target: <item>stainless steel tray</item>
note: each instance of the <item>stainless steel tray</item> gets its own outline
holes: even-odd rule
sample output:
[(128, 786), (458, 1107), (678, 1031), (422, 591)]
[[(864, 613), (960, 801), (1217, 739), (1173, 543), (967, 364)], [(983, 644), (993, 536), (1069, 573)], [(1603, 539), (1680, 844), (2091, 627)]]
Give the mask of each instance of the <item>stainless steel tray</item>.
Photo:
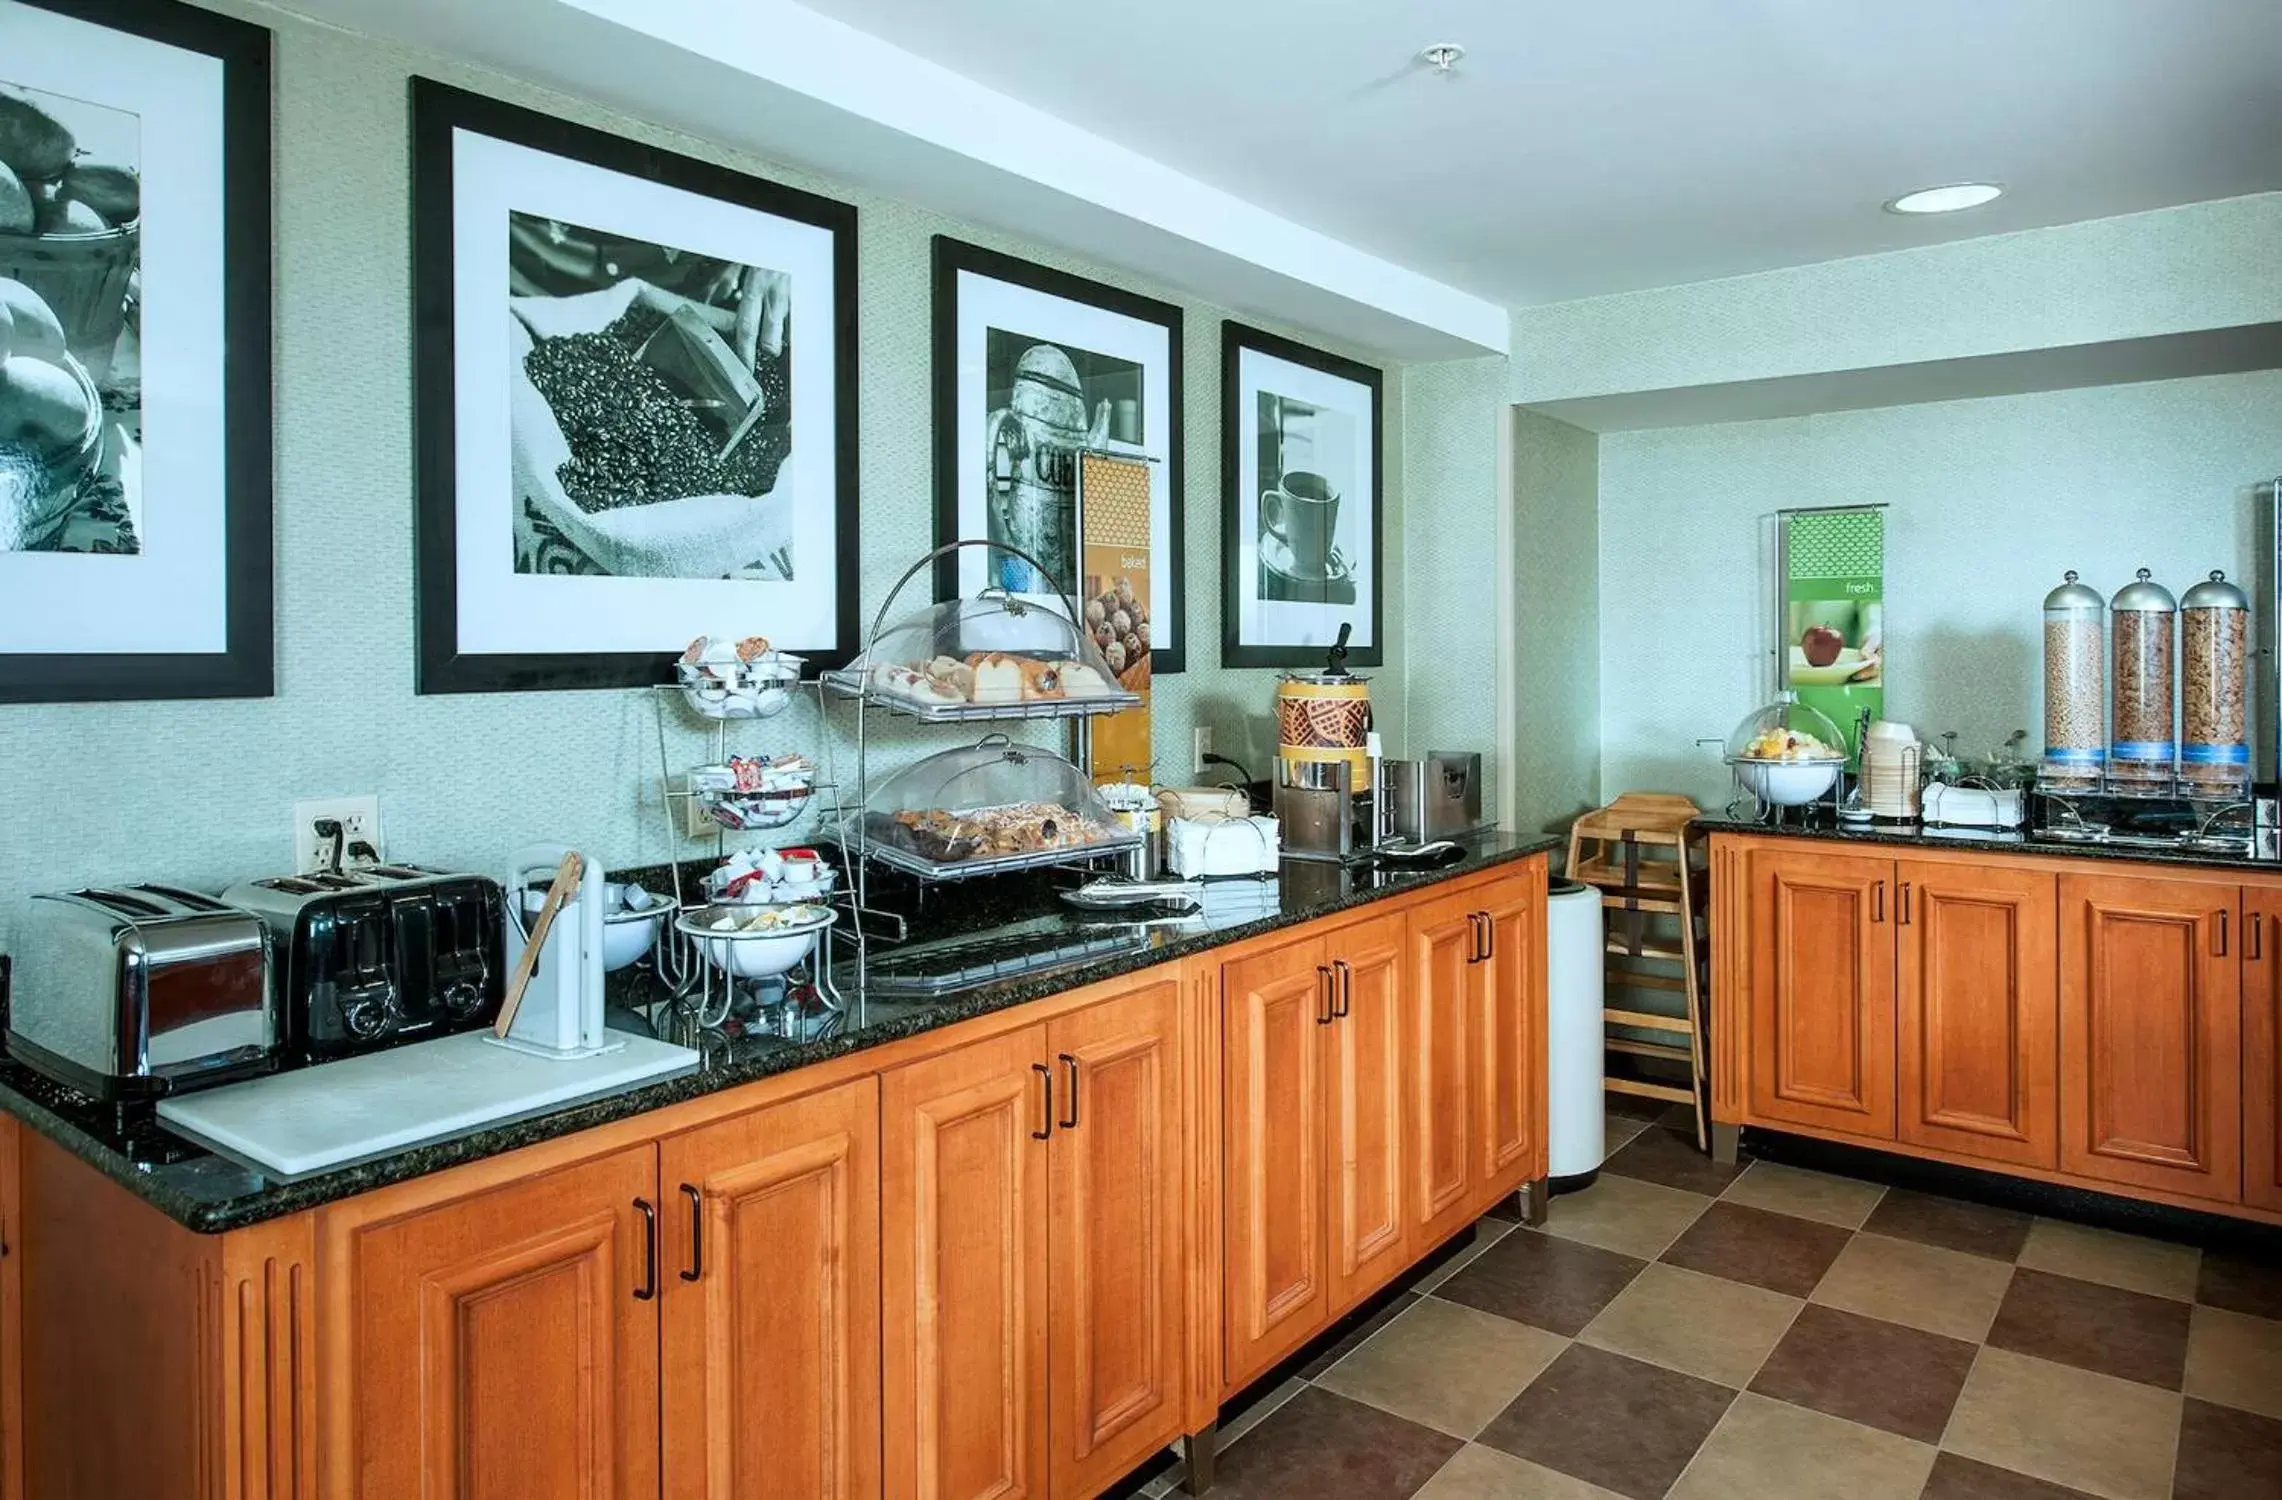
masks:
[(1139, 694), (1124, 692), (1054, 700), (1029, 700), (999, 703), (926, 704), (868, 686), (863, 674), (839, 670), (823, 673), (820, 680), (835, 693), (927, 723), (949, 723), (1094, 717), (1138, 707), (1143, 703)]
[(865, 838), (853, 844), (868, 859), (927, 881), (945, 881), (1063, 865), (1086, 864), (1139, 847), (1146, 841), (1137, 834), (1080, 846), (943, 863), (934, 862), (918, 854)]

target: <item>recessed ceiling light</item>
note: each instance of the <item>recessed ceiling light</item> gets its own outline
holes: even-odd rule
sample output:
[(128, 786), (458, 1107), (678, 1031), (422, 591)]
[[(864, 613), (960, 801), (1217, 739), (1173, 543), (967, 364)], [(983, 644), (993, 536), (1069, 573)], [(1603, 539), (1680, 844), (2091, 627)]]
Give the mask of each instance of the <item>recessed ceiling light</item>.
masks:
[(1996, 184), (1972, 182), (1926, 188), (1902, 195), (1884, 204), (1887, 211), (1899, 214), (1942, 214), (1974, 208), (1990, 202), (2001, 196), (2003, 189)]

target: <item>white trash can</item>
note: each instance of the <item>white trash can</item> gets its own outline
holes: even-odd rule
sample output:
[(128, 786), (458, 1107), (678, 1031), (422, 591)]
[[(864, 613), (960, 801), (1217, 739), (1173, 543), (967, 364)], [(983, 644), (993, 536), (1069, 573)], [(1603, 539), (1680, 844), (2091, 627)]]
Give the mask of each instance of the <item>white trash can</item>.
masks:
[(1555, 880), (1550, 891), (1548, 922), (1548, 1090), (1550, 1183), (1553, 1193), (1582, 1189), (1594, 1182), (1605, 1155), (1604, 1061), (1605, 949), (1603, 906), (1599, 890), (1573, 881)]

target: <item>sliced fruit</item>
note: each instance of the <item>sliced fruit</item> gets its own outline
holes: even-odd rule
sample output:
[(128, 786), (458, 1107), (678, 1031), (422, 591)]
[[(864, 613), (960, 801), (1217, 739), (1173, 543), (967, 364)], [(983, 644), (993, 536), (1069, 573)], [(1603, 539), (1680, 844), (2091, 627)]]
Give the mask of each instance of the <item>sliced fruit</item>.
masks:
[(64, 368), (46, 361), (18, 355), (0, 365), (0, 448), (18, 446), (44, 461), (70, 453), (84, 441), (92, 412), (85, 387)]
[(62, 185), (62, 196), (88, 205), (111, 225), (126, 224), (139, 216), (140, 190), (139, 177), (131, 169), (107, 163), (78, 162), (66, 170)]
[(0, 91), (0, 161), (25, 180), (58, 178), (71, 163), (77, 146), (70, 131), (40, 106), (20, 94)]
[(18, 281), (0, 278), (0, 307), (8, 312), (11, 329), (11, 346), (7, 352), (12, 357), (24, 356), (59, 362), (67, 351), (68, 343), (60, 322), (44, 300), (29, 287)]
[(30, 234), (35, 225), (35, 211), (33, 198), (21, 179), (6, 164), (0, 164), (0, 234)]

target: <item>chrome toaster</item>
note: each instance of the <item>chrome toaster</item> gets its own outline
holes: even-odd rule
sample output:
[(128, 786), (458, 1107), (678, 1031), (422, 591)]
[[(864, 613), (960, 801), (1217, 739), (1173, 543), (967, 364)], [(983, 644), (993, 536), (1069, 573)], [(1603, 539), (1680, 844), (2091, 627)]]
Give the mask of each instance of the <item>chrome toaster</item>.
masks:
[(276, 1065), (279, 1018), (266, 937), (259, 920), (205, 896), (167, 886), (140, 884), (34, 896), (28, 903), (13, 960), (6, 1042), (8, 1054), (41, 1073), (107, 1102), (124, 1104), (270, 1072)]

